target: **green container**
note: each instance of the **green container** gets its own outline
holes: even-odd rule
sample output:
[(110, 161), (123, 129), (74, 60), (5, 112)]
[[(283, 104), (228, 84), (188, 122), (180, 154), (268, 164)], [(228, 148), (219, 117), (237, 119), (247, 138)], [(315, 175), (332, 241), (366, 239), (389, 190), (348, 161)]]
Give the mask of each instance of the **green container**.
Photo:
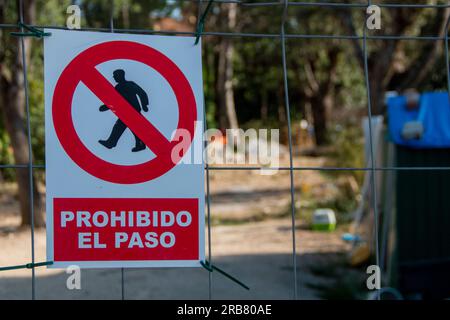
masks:
[(313, 214), (312, 223), (312, 230), (319, 231), (334, 231), (336, 227), (336, 219), (334, 211), (331, 209), (323, 208), (319, 208), (321, 209), (316, 209)]
[(317, 231), (334, 231), (336, 228), (336, 223), (331, 223), (327, 224), (313, 224), (312, 226), (312, 230)]

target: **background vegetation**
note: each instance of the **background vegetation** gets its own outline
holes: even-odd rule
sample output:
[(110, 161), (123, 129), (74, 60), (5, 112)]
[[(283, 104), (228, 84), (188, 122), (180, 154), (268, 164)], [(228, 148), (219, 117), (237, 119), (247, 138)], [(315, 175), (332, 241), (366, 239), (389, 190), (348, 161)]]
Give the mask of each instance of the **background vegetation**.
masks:
[[(362, 166), (362, 135), (359, 129), (362, 117), (366, 115), (367, 107), (365, 84), (363, 74), (362, 41), (358, 39), (289, 38), (287, 42), (288, 75), (294, 143), (316, 147), (331, 146), (329, 153), (334, 165)], [(283, 142), (287, 141), (286, 120), (280, 40), (277, 36), (263, 38), (241, 37), (225, 37), (208, 35), (203, 38), (203, 58), (204, 86), (208, 126), (223, 129), (237, 127), (256, 127), (281, 128)], [(80, 5), (82, 12), (82, 28), (109, 28), (112, 13), (115, 28), (194, 32), (199, 11), (197, 1), (98, 0), (60, 1), (56, 0), (26, 0), (24, 8), (25, 21), (30, 24), (65, 27), (66, 9), (72, 2)], [(384, 114), (384, 93), (389, 90), (402, 91), (409, 88), (421, 90), (437, 90), (446, 88), (445, 63), (442, 41), (404, 41), (393, 39), (389, 40), (370, 40), (369, 45), (369, 70), (374, 114)], [(24, 106), (24, 88), (19, 40), (9, 35), (13, 29), (1, 28), (0, 34), (0, 164), (26, 164), (28, 159)], [(365, 10), (336, 8), (299, 6), (290, 8), (287, 23), (287, 32), (293, 34), (362, 35)], [(215, 3), (206, 21), (205, 30), (211, 32), (230, 32), (280, 34), (282, 6), (262, 7), (248, 7), (234, 3)], [(370, 35), (408, 35), (443, 36), (446, 31), (444, 27), (449, 15), (449, 9), (385, 8), (382, 12), (382, 30), (370, 31)], [(26, 39), (34, 158), (37, 164), (45, 164), (44, 147), (43, 40)], [(18, 1), (0, 0), (0, 24), (16, 24), (18, 19)], [(18, 180), (20, 190), (29, 190), (27, 169), (1, 169), (0, 180)], [(24, 225), (29, 224), (27, 192), (19, 196)], [(41, 201), (35, 201), (36, 212), (42, 212)], [(419, 3), (447, 3), (443, 1), (423, 0)], [(37, 225), (43, 225), (43, 220), (37, 214)], [(41, 173), (35, 180), (44, 181)], [(419, 1), (401, 1), (405, 3), (416, 3)]]

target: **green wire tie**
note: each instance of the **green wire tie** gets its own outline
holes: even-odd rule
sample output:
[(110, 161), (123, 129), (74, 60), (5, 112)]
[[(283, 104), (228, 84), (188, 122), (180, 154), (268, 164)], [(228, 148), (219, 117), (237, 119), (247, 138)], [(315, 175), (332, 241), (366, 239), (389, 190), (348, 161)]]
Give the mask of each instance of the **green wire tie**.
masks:
[(13, 36), (20, 37), (35, 37), (40, 39), (46, 36), (50, 36), (52, 34), (49, 32), (45, 32), (36, 28), (25, 24), (21, 22), (18, 23), (18, 24), (20, 28), (24, 27), (23, 28), (29, 31), (30, 32), (11, 32), (12, 37)]
[(199, 41), (200, 37), (203, 32), (204, 28), (204, 24), (206, 19), (206, 17), (209, 12), (211, 7), (214, 0), (209, 0), (209, 1), (206, 8), (201, 17), (198, 24), (197, 23), (196, 36), (195, 45), (197, 45)]
[(0, 267), (0, 271), (4, 271), (20, 269), (32, 269), (32, 268), (50, 265), (54, 264), (53, 263), (53, 261), (45, 261), (47, 262), (30, 263), (22, 265), (10, 266), (4, 267)]
[(210, 264), (207, 260), (203, 261), (200, 261), (201, 266), (211, 273), (215, 270), (231, 280), (247, 290), (250, 290), (250, 288), (246, 285), (234, 277), (223, 270), (219, 268), (214, 265)]

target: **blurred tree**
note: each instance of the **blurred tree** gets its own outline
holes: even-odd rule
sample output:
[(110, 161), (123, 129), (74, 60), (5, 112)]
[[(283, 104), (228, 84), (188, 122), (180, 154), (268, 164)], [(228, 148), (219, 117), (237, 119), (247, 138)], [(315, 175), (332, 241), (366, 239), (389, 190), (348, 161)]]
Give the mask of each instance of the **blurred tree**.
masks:
[[(238, 119), (236, 111), (235, 96), (235, 63), (236, 57), (234, 40), (228, 37), (205, 37), (203, 41), (204, 48), (203, 51), (207, 58), (207, 62), (206, 79), (212, 82), (207, 84), (215, 89), (213, 94), (207, 91), (207, 98), (212, 99), (215, 106), (214, 114), (215, 118), (215, 123), (219, 129), (224, 130), (228, 128), (238, 128)], [(222, 32), (238, 32), (240, 28), (239, 19), (239, 11), (237, 3), (216, 3), (208, 15), (205, 29), (210, 30), (218, 27)], [(186, 15), (189, 10), (198, 14), (199, 7), (195, 6), (187, 6), (183, 8)], [(205, 10), (204, 5), (200, 9)]]
[[(23, 74), (24, 67), (22, 57), (22, 49), (19, 38), (14, 38), (10, 37), (7, 30), (2, 29), (0, 35), (0, 41), (2, 49), (0, 56), (0, 107), (2, 111), (4, 123), (7, 132), (12, 146), (15, 164), (29, 164), (29, 156), (26, 122), (25, 107), (24, 81)], [(22, 220), (22, 225), (30, 225), (31, 221), (30, 209), (31, 207), (29, 170), (26, 168), (17, 168), (16, 173), (18, 188), (18, 195)], [(34, 175), (32, 180), (34, 193), (34, 200), (35, 226), (40, 227), (44, 225), (44, 216), (43, 203)], [(23, 15), (25, 23), (32, 24), (35, 22), (35, 16), (36, 0), (28, 0), (23, 9)], [(17, 0), (15, 9), (11, 2), (0, 0), (0, 20), (2, 24), (5, 20), (7, 15), (17, 11), (19, 4)], [(26, 53), (25, 58), (28, 65), (30, 61), (31, 38), (24, 38)]]
[[(340, 57), (346, 53), (345, 43), (335, 39), (329, 39), (326, 41), (319, 41), (316, 39), (303, 39), (295, 41), (295, 39), (289, 43), (290, 59), (290, 63), (296, 75), (294, 81), (299, 86), (295, 89), (302, 91), (305, 118), (309, 121), (312, 119), (314, 127), (314, 136), (316, 145), (320, 146), (328, 143), (328, 133), (329, 119), (330, 115), (334, 110), (337, 97), (341, 90), (348, 88), (338, 87), (338, 79), (343, 79), (347, 77), (347, 73), (339, 72), (339, 64), (345, 63)], [(314, 34), (333, 34), (337, 30), (341, 29), (339, 21), (331, 10), (320, 8), (310, 8), (307, 10), (296, 10), (292, 16), (295, 18), (290, 25), (290, 31), (293, 33)]]
[(163, 15), (169, 15), (177, 6), (177, 4), (163, 1), (129, 0), (83, 0), (79, 1), (85, 20), (85, 26), (97, 28), (108, 28), (110, 24), (111, 13), (114, 18), (114, 28), (128, 29), (132, 28), (137, 29), (151, 29), (156, 18)]
[[(396, 39), (379, 41), (369, 41), (368, 61), (373, 114), (380, 114), (384, 112), (384, 93), (388, 90), (402, 91), (409, 88), (417, 88), (429, 80), (430, 72), (441, 54), (443, 46), (442, 41), (404, 41)], [(419, 8), (390, 8), (381, 10), (381, 29), (373, 34), (398, 35), (433, 36), (443, 37), (447, 31), (445, 26), (450, 14), (450, 8), (427, 10)], [(351, 14), (341, 10), (339, 12), (345, 27), (351, 34), (357, 34), (356, 25), (364, 23), (363, 16), (357, 13)], [(353, 43), (354, 53), (362, 70), (364, 69), (363, 49), (362, 42), (354, 39)], [(436, 2), (427, 0), (426, 3), (431, 4)], [(442, 4), (448, 1), (437, 1)], [(409, 3), (417, 3), (417, 1), (409, 1)]]

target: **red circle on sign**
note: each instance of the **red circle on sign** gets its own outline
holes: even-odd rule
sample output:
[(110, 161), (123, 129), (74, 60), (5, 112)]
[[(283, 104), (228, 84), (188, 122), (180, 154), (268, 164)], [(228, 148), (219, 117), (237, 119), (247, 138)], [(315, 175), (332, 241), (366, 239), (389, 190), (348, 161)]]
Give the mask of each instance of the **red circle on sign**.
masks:
[[(53, 122), (57, 136), (67, 154), (77, 165), (90, 174), (100, 179), (115, 183), (124, 184), (142, 183), (159, 177), (174, 167), (182, 159), (183, 151), (179, 152), (176, 162), (171, 157), (172, 151), (178, 142), (174, 138), (170, 141), (165, 139), (163, 135), (147, 120), (143, 116), (128, 105), (121, 95), (116, 92), (114, 88), (95, 68), (98, 64), (112, 60), (123, 59), (132, 60), (143, 63), (152, 68), (164, 77), (174, 92), (178, 104), (179, 116), (177, 130), (185, 130), (189, 135), (189, 146), (192, 142), (197, 115), (196, 104), (194, 94), (188, 81), (177, 65), (162, 53), (150, 47), (135, 42), (125, 41), (112, 41), (99, 44), (87, 49), (74, 58), (66, 67), (59, 78), (55, 88), (52, 105)], [(81, 81), (130, 128), (136, 133), (153, 152), (156, 157), (144, 163), (135, 165), (119, 165), (103, 160), (91, 152), (80, 139), (75, 129), (72, 117), (73, 96), (76, 88)]]

